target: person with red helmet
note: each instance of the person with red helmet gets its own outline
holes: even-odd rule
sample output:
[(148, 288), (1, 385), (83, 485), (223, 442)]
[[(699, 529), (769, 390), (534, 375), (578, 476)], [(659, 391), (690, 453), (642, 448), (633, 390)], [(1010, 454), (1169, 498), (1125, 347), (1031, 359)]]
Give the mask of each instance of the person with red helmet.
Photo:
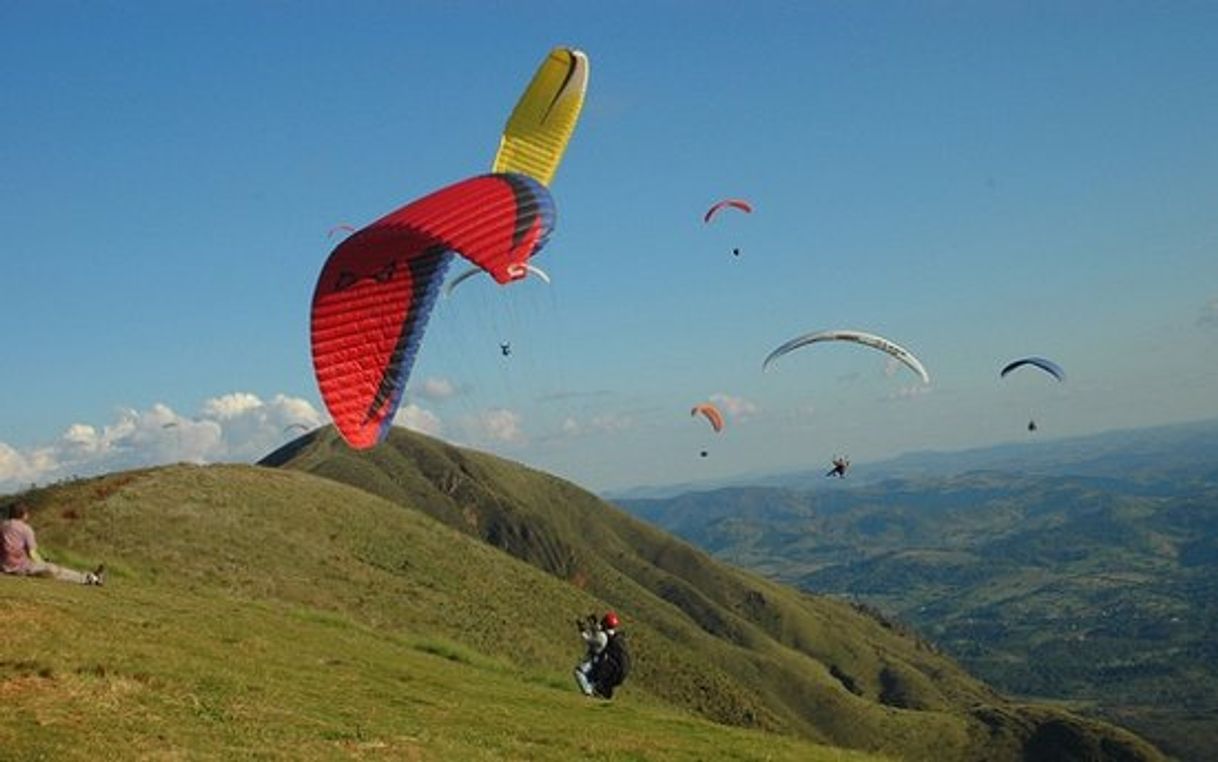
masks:
[(625, 678), (629, 671), (630, 661), (623, 637), (619, 631), (620, 621), (615, 612), (609, 611), (598, 621), (594, 614), (583, 620), (576, 620), (587, 648), (585, 659), (575, 669), (575, 678), (584, 695), (608, 699), (612, 698), (614, 690)]
[[(586, 650), (584, 658), (575, 668), (574, 673), (576, 681), (584, 695), (592, 697), (595, 693), (595, 687), (590, 677), (597, 659), (608, 643), (608, 635), (595, 614), (590, 614), (584, 619), (577, 619), (576, 623), (585, 644)], [(608, 620), (611, 615), (616, 626), (617, 621), (616, 614), (608, 612), (604, 618)]]

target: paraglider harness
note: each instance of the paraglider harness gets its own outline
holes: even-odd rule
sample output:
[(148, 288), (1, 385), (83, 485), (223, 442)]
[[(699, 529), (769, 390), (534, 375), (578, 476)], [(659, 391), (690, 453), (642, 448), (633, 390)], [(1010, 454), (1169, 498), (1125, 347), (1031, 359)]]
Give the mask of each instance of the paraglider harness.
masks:
[(607, 631), (608, 639), (606, 646), (594, 659), (590, 675), (596, 695), (606, 699), (611, 699), (616, 688), (622, 684), (630, 672), (631, 660), (623, 634), (616, 631)]
[(833, 469), (826, 473), (826, 477), (837, 476), (843, 479), (850, 464), (849, 458), (835, 456), (832, 460)]

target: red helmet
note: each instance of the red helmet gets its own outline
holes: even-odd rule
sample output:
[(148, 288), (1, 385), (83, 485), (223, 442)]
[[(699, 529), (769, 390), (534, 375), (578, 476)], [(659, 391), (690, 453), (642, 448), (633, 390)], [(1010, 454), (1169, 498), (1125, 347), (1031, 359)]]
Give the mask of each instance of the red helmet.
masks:
[(616, 629), (619, 625), (619, 619), (615, 612), (609, 611), (604, 616), (601, 621), (602, 627), (606, 629)]

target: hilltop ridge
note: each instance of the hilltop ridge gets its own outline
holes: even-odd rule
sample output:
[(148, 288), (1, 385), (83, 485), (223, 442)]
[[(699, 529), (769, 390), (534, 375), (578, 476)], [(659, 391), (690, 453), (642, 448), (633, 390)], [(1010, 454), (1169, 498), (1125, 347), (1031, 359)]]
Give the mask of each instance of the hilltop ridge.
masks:
[(82, 480), (26, 493), (42, 546), (61, 564), (108, 563), (111, 578), (104, 589), (0, 575), (0, 617), (7, 630), (0, 662), (0, 755), (7, 759), (83, 760), (141, 758), (236, 759), (568, 759), (576, 753), (604, 758), (871, 760), (794, 738), (716, 725), (629, 685), (624, 702), (593, 704), (575, 691), (569, 672), (578, 651), (568, 614), (603, 608), (604, 602), (414, 511), (407, 511), (360, 490), (302, 473), (233, 465), (201, 467), (178, 465)]
[[(1107, 749), (1099, 758), (1155, 758), (1155, 750), (1125, 732), (1052, 709), (1010, 703), (919, 639), (898, 632), (891, 622), (837, 600), (809, 596), (723, 564), (566, 481), (493, 456), (466, 450), (411, 432), (396, 429), (385, 444), (366, 452), (351, 451), (328, 430), (320, 430), (268, 456), (262, 464), (301, 470), (360, 487), (407, 507), (420, 510), (608, 602), (635, 624), (641, 647), (663, 656), (640, 669), (636, 679), (656, 695), (720, 721), (799, 734), (836, 745), (926, 759), (1020, 758), (1051, 729), (1069, 739), (1063, 747)], [(682, 655), (698, 654), (692, 664)]]

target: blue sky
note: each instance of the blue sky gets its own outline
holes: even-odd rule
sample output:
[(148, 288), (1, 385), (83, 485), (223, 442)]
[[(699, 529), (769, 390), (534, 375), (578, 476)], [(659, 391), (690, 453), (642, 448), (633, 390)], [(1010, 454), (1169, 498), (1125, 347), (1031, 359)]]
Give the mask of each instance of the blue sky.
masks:
[[(589, 53), (592, 74), (584, 116), (552, 188), (558, 207), (558, 230), (538, 261), (555, 283), (466, 284), (434, 312), (400, 419), (405, 423), (548, 470), (596, 490), (818, 466), (843, 451), (859, 462), (912, 449), (950, 449), (1018, 439), (1034, 415), (1045, 438), (1218, 415), (1218, 76), (1214, 3), (481, 3), (0, 3), (0, 218), (6, 290), (0, 401), (0, 491), (73, 474), (172, 460), (252, 460), (285, 440), (284, 425), (325, 422), (308, 350), (308, 303), (336, 224), (363, 224), (416, 197), (487, 169), (509, 109), (550, 47), (568, 43)], [(821, 346), (790, 356), (764, 376), (760, 360), (790, 336), (827, 327), (872, 330), (910, 348), (931, 370), (929, 388), (862, 347)], [(1062, 386), (1032, 372), (997, 381), (1000, 365), (1024, 353), (1054, 357), (1071, 375)], [(687, 410), (713, 395), (729, 413), (728, 429), (716, 437)], [(700, 221), (709, 204), (728, 195), (749, 198), (756, 212)]]

